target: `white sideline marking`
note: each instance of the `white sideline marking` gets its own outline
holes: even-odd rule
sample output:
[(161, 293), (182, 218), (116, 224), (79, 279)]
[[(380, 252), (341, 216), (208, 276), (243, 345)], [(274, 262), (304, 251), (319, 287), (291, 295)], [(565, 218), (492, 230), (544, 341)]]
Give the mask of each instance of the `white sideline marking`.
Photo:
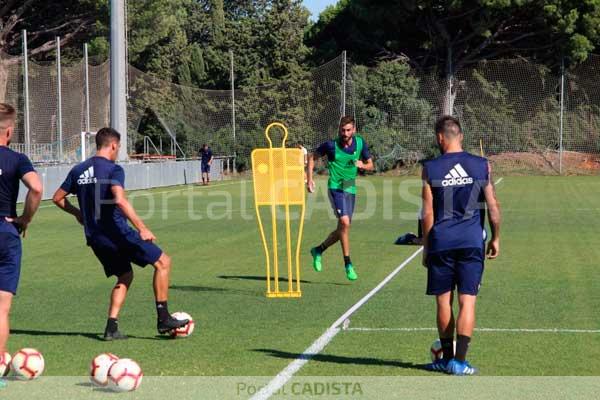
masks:
[[(205, 186), (193, 187), (197, 184), (187, 184), (185, 188), (176, 189), (168, 190), (157, 192), (152, 192), (146, 193), (150, 195), (155, 195), (167, 193), (171, 193), (189, 190), (193, 191), (197, 189), (207, 189), (222, 186), (232, 185), (237, 183), (248, 182), (250, 180), (235, 180), (235, 181), (224, 183)], [(53, 203), (48, 205), (43, 205), (37, 208), (41, 209), (44, 208), (56, 207)], [(137, 191), (149, 191), (153, 189), (144, 189), (142, 190), (134, 190)], [(50, 201), (49, 199), (44, 201)], [(190, 190), (190, 185), (192, 187)]]
[(381, 282), (340, 317), (316, 340), (295, 360), (292, 362), (250, 399), (253, 400), (265, 400), (269, 398), (285, 385), (293, 376), (297, 372), (314, 356), (321, 352), (327, 345), (341, 330), (339, 326), (362, 306), (392, 279), (422, 251), (424, 247), (420, 247), (408, 258), (387, 276)]
[[(595, 334), (600, 333), (600, 329), (585, 329), (553, 328), (475, 328), (475, 331), (484, 332), (501, 332), (524, 333), (572, 333)], [(373, 332), (410, 332), (437, 331), (437, 328), (429, 327), (386, 328), (348, 327), (344, 331)]]
[(500, 177), (499, 180), (498, 178), (494, 184), (495, 185), (497, 185), (501, 183), (503, 179), (503, 177)]

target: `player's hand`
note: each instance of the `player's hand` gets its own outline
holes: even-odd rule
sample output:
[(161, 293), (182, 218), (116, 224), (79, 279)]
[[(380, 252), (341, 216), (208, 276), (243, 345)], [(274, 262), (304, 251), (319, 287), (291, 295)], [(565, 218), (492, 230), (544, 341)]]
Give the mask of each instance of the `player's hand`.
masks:
[(13, 218), (5, 217), (6, 221), (15, 225), (18, 231), (22, 236), (25, 239), (26, 235), (27, 228), (30, 222), (30, 220), (26, 220), (21, 216), (19, 217)]
[(361, 169), (365, 169), (366, 166), (365, 163), (362, 162), (362, 160), (357, 160), (355, 165), (356, 165), (357, 168)]
[(495, 239), (493, 240), (492, 240), (488, 243), (487, 250), (486, 254), (488, 259), (494, 259), (498, 257), (500, 249), (500, 246), (499, 239)]
[(156, 239), (155, 235), (149, 230), (150, 229), (145, 228), (139, 231), (141, 239), (145, 241), (149, 241), (154, 242)]
[(315, 189), (315, 184), (313, 180), (309, 180), (308, 182), (307, 180), (307, 189), (310, 193), (314, 193)]

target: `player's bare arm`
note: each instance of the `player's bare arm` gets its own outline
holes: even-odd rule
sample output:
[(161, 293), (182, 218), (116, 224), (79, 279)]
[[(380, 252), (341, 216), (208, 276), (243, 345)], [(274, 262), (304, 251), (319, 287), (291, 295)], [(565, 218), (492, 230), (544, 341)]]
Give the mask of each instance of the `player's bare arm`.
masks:
[(356, 164), (357, 168), (367, 171), (373, 171), (374, 169), (374, 164), (372, 158), (369, 158), (369, 159), (363, 162), (362, 160), (358, 160)]
[(487, 247), (487, 258), (494, 259), (498, 257), (500, 250), (500, 232), (501, 218), (500, 205), (497, 199), (495, 188), (493, 181), (490, 174), (489, 182), (484, 190), (485, 199), (488, 211), (488, 219), (491, 229), (492, 236)]
[(33, 171), (24, 175), (21, 180), (27, 188), (28, 190), (22, 215), (16, 218), (6, 218), (7, 221), (17, 224), (19, 227), (23, 237), (25, 237), (27, 228), (33, 217), (39, 207), (41, 201), (43, 188), (38, 173)]
[(80, 224), (83, 225), (83, 221), (81, 211), (70, 202), (67, 197), (69, 193), (59, 187), (53, 196), (53, 203), (58, 207), (67, 213), (75, 217)]
[(155, 235), (147, 228), (141, 218), (137, 214), (135, 210), (131, 204), (127, 199), (124, 189), (118, 185), (114, 185), (110, 188), (114, 197), (115, 205), (123, 212), (126, 217), (134, 226), (139, 232), (142, 240), (147, 241), (155, 241), (156, 239)]
[(428, 238), (430, 231), (433, 226), (434, 222), (433, 207), (433, 197), (431, 187), (428, 182), (427, 175), (424, 169), (422, 175), (422, 180), (423, 184), (422, 189), (422, 218), (423, 248), (423, 266), (427, 267), (428, 243)]
[(315, 157), (316, 157), (315, 153), (309, 153), (307, 157), (308, 158), (307, 167), (307, 188), (310, 193), (313, 193), (315, 190), (315, 186), (313, 178), (313, 173), (315, 162)]

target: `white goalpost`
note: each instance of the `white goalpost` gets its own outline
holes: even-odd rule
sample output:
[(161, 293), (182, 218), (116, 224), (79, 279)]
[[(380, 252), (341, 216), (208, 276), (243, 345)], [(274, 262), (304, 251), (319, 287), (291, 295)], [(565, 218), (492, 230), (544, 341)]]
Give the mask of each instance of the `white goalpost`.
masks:
[(81, 131), (81, 143), (80, 147), (81, 151), (81, 162), (85, 161), (85, 160), (91, 156), (93, 151), (95, 148), (95, 140), (96, 132), (89, 132)]

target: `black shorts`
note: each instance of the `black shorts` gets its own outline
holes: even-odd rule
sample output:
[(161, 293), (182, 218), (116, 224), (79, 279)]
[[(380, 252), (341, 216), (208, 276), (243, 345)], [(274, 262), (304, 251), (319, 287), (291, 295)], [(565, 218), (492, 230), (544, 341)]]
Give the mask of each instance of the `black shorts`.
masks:
[(345, 191), (340, 189), (329, 189), (328, 194), (331, 206), (335, 214), (338, 219), (344, 216), (348, 216), (351, 220), (354, 212), (356, 197), (356, 195)]
[(22, 250), (20, 237), (16, 228), (6, 222), (2, 222), (3, 226), (0, 232), (0, 291), (10, 292), (14, 295), (17, 291), (20, 276), (21, 266), (21, 260)]
[(149, 264), (154, 265), (162, 254), (162, 250), (158, 246), (151, 242), (142, 240), (138, 232), (132, 231), (118, 238), (97, 237), (91, 240), (89, 244), (97, 258), (103, 266), (107, 277), (114, 276), (119, 277), (127, 273), (132, 271), (131, 262), (143, 268)]
[(427, 295), (439, 295), (451, 291), (457, 288), (459, 294), (477, 295), (479, 291), (480, 286), (484, 269), (484, 261), (485, 257), (483, 248), (465, 248), (442, 251), (428, 255), (427, 260), (428, 269), (427, 290)]
[(206, 163), (207, 164), (203, 163), (201, 165), (201, 172), (204, 173), (210, 173), (210, 164)]

